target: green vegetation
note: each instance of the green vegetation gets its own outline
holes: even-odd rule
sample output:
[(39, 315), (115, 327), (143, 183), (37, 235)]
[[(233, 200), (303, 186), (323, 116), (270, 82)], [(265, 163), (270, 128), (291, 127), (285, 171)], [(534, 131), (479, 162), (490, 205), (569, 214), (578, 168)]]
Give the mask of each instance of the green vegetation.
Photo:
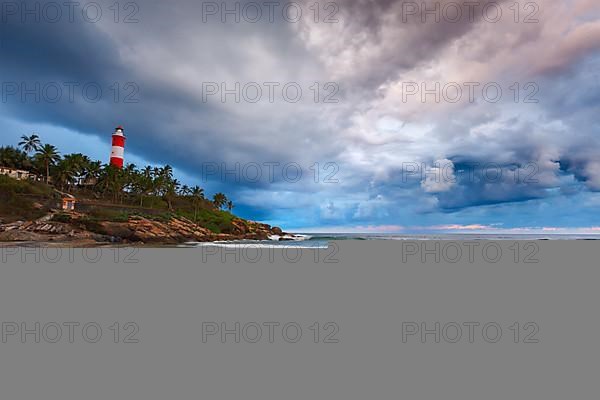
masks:
[(179, 215), (189, 219), (195, 221), (200, 225), (216, 233), (232, 233), (234, 227), (232, 223), (235, 217), (235, 216), (228, 212), (217, 210), (209, 210), (203, 209), (198, 212), (196, 216), (188, 212), (181, 211), (177, 213)]
[(0, 174), (0, 217), (5, 222), (13, 222), (19, 220), (28, 220), (40, 218), (48, 212), (49, 208), (48, 200), (51, 200), (53, 196), (53, 190), (46, 185), (41, 183), (26, 181), (19, 181)]
[[(61, 196), (56, 193), (54, 189), (63, 194), (67, 193), (75, 196), (80, 204), (89, 205), (91, 210), (86, 210), (86, 218), (90, 225), (96, 224), (100, 221), (122, 222), (133, 216), (144, 216), (156, 220), (167, 220), (174, 216), (183, 216), (216, 233), (227, 233), (232, 231), (234, 216), (231, 212), (235, 205), (222, 193), (217, 193), (210, 199), (206, 199), (204, 188), (184, 186), (174, 177), (173, 168), (168, 165), (161, 167), (148, 166), (139, 169), (132, 163), (121, 169), (92, 160), (84, 154), (69, 154), (62, 156), (56, 147), (50, 144), (43, 144), (37, 134), (30, 136), (22, 136), (17, 148), (9, 146), (0, 148), (0, 166), (23, 170), (37, 175), (39, 182), (29, 181), (19, 181), (0, 175), (0, 217), (31, 218), (42, 216), (49, 208), (46, 203), (53, 203), (53, 208)], [(68, 214), (59, 214), (54, 217), (56, 221), (67, 221)], [(35, 195), (44, 201), (44, 207), (40, 208), (34, 200)]]
[(60, 213), (53, 215), (52, 220), (53, 221), (55, 222), (68, 223), (72, 222), (72, 218), (71, 215), (63, 213)]

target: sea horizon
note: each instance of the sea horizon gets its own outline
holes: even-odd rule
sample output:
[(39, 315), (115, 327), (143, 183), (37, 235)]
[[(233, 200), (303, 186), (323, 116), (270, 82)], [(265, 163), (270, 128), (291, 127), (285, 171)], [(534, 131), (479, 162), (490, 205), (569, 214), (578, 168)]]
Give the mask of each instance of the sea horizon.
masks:
[(585, 234), (527, 233), (508, 234), (496, 233), (449, 233), (429, 234), (418, 233), (412, 234), (404, 233), (317, 233), (298, 232), (286, 240), (280, 240), (276, 238), (261, 241), (243, 240), (208, 242), (188, 242), (179, 246), (184, 248), (205, 247), (229, 247), (270, 248), (274, 247), (293, 248), (328, 248), (331, 242), (340, 241), (459, 241), (465, 242), (476, 241), (585, 241), (600, 240), (600, 234)]

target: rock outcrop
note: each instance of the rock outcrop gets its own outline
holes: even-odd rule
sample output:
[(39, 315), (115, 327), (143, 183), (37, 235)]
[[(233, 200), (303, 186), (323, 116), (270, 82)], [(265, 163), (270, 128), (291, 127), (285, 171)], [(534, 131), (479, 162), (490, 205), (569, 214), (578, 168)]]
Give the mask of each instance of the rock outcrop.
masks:
[(75, 240), (89, 240), (102, 239), (98, 235), (75, 228), (70, 224), (51, 221), (45, 218), (35, 221), (18, 221), (10, 224), (0, 225), (0, 242), (5, 242), (28, 241), (35, 242), (52, 241), (69, 242)]
[(100, 243), (174, 244), (189, 242), (204, 242), (246, 240), (268, 240), (271, 236), (284, 234), (280, 228), (273, 228), (269, 225), (238, 219), (234, 219), (231, 224), (232, 228), (230, 233), (217, 234), (183, 217), (173, 217), (166, 221), (134, 216), (130, 217), (127, 222), (115, 222), (103, 221), (90, 223), (83, 214), (73, 213), (69, 215), (68, 222), (57, 222), (49, 216), (36, 221), (21, 221), (10, 224), (0, 225), (0, 242), (30, 241), (35, 242), (45, 241), (66, 242), (94, 241)]

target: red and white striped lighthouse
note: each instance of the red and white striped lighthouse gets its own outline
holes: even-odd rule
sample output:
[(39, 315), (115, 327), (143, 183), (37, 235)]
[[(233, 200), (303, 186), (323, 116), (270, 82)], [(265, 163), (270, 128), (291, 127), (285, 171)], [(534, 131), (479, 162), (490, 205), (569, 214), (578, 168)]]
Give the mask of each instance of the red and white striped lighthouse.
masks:
[(110, 161), (110, 165), (111, 165), (120, 169), (123, 167), (124, 161), (124, 152), (125, 142), (126, 138), (124, 134), (124, 130), (122, 126), (118, 126), (112, 136), (112, 147)]

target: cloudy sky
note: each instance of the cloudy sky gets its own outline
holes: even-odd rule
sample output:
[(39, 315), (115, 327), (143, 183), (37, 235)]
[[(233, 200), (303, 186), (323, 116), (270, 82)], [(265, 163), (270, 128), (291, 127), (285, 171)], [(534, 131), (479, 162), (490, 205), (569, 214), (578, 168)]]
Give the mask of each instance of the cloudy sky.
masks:
[(440, 231), (507, 231), (600, 232), (600, 6), (597, 0), (479, 1), (477, 7), (454, 1), (345, 0), (334, 3), (305, 0), (292, 3), (165, 1), (111, 2), (4, 2), (0, 21), (2, 94), (0, 113), (0, 145), (15, 145), (21, 135), (35, 132), (65, 154), (78, 151), (108, 162), (111, 134), (116, 125), (124, 124), (127, 136), (126, 161), (139, 165), (171, 164), (182, 182), (225, 193), (235, 202), (237, 214), (297, 231), (354, 231), (387, 232)]

